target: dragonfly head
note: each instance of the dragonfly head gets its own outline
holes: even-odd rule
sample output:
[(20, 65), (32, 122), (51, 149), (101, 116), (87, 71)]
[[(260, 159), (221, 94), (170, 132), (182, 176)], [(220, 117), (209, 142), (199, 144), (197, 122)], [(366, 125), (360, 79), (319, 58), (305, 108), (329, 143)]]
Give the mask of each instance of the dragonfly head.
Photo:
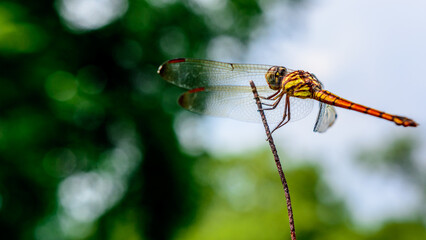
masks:
[(281, 83), (283, 79), (287, 73), (287, 69), (285, 67), (275, 66), (273, 67), (271, 67), (266, 74), (265, 77), (269, 86), (272, 90), (279, 90), (281, 86)]

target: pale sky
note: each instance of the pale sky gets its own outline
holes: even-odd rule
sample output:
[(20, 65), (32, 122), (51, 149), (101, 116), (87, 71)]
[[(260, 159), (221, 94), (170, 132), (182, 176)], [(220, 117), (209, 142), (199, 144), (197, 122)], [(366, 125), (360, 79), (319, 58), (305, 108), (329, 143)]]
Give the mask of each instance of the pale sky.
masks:
[[(277, 146), (292, 156), (314, 157), (325, 170), (327, 180), (338, 194), (346, 199), (356, 219), (365, 224), (376, 223), (388, 217), (409, 217), (420, 202), (419, 194), (402, 179), (396, 179), (393, 175), (371, 176), (354, 165), (352, 156), (359, 147), (382, 147), (398, 136), (411, 135), (421, 140), (421, 151), (417, 154), (420, 167), (426, 169), (426, 131), (424, 127), (426, 120), (424, 92), (426, 88), (426, 76), (423, 72), (426, 65), (426, 1), (349, 0), (345, 1), (332, 0), (310, 1), (294, 11), (281, 3), (273, 5), (264, 4), (263, 8), (266, 12), (264, 26), (253, 31), (248, 51), (238, 48), (228, 51), (220, 51), (220, 41), (213, 40), (214, 46), (210, 52), (210, 59), (220, 61), (280, 65), (293, 69), (301, 69), (314, 73), (324, 85), (326, 89), (340, 96), (358, 103), (394, 114), (410, 117), (421, 125), (416, 128), (404, 128), (387, 121), (356, 112), (337, 108), (338, 116), (335, 125), (322, 135), (312, 131), (318, 110), (316, 107), (308, 117), (299, 121), (290, 123), (276, 132), (274, 136)], [(203, 117), (201, 122), (193, 122), (203, 133), (200, 142), (212, 155), (223, 156), (267, 147), (263, 126), (226, 119), (210, 117)], [(231, 47), (233, 40), (223, 36), (221, 40)], [(184, 113), (186, 120), (193, 113)]]

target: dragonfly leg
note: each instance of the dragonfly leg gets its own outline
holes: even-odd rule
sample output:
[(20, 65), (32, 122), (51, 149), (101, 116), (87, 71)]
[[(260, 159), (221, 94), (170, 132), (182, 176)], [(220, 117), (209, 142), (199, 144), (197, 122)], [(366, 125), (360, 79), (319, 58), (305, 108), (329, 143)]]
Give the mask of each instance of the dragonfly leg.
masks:
[(281, 122), (275, 127), (271, 133), (271, 134), (275, 131), (283, 126), (289, 122), (291, 117), (290, 108), (290, 106), (289, 95), (286, 95), (285, 104), (285, 108), (283, 118)]
[(272, 104), (265, 103), (261, 103), (264, 105), (271, 106), (270, 108), (265, 108), (261, 110), (272, 110), (276, 108), (280, 102), (284, 95), (283, 91), (281, 94), (277, 96), (277, 100)]
[(277, 96), (281, 91), (282, 90), (278, 90), (278, 91), (271, 95), (267, 97), (258, 96), (260, 97), (258, 98), (269, 100), (275, 100), (277, 99), (273, 97)]
[[(274, 106), (274, 102), (273, 104), (265, 103), (262, 102), (261, 104), (267, 106)], [(269, 110), (267, 109), (262, 109), (265, 110)]]

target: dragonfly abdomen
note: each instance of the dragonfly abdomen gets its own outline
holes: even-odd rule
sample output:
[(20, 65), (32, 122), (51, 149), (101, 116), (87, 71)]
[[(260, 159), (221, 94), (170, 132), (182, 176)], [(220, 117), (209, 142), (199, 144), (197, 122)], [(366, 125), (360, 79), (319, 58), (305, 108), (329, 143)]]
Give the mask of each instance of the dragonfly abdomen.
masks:
[(326, 90), (319, 90), (314, 93), (314, 99), (327, 104), (332, 105), (339, 107), (357, 111), (363, 113), (391, 121), (395, 123), (396, 125), (400, 125), (406, 127), (410, 126), (415, 127), (419, 124), (410, 119), (405, 117), (390, 114), (368, 107), (358, 104), (342, 98)]

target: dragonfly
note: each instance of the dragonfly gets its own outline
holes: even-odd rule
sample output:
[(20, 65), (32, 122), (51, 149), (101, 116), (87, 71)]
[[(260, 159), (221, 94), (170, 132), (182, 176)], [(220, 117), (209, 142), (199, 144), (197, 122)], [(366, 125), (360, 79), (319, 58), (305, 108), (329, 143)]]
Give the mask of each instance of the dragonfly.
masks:
[(416, 122), (406, 117), (391, 114), (344, 99), (324, 89), (323, 85), (314, 74), (301, 70), (294, 70), (281, 66), (253, 64), (239, 64), (188, 58), (179, 58), (167, 61), (159, 67), (158, 74), (167, 81), (182, 88), (190, 89), (179, 97), (178, 103), (184, 108), (190, 111), (202, 114), (223, 117), (250, 122), (260, 122), (257, 106), (253, 98), (252, 90), (249, 84), (250, 79), (254, 82), (261, 99), (268, 121), (277, 124), (273, 131), (279, 129), (290, 121), (295, 121), (306, 117), (312, 110), (315, 101), (319, 102), (319, 110), (313, 131), (322, 133), (332, 126), (337, 118), (336, 107), (343, 108), (356, 111), (393, 122), (397, 125), (408, 127), (414, 127), (419, 126)]

